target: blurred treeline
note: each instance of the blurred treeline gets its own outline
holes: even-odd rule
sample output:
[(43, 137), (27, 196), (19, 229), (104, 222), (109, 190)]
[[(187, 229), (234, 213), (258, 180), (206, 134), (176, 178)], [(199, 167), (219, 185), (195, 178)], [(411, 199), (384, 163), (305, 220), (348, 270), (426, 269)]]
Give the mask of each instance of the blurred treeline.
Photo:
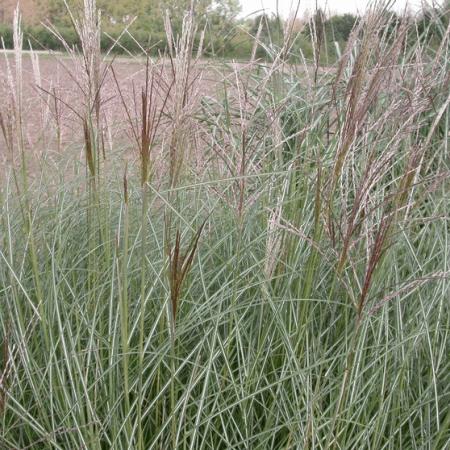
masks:
[[(306, 16), (287, 20), (275, 15), (257, 14), (244, 18), (240, 16), (240, 0), (195, 0), (195, 7), (199, 28), (197, 46), (203, 31), (203, 55), (231, 59), (249, 59), (257, 41), (256, 57), (270, 59), (272, 54), (277, 54), (284, 43), (289, 42), (287, 54), (292, 59), (318, 59), (321, 64), (331, 64), (338, 58), (358, 21), (358, 16), (351, 14), (329, 15), (320, 10)], [(117, 53), (142, 53), (143, 49), (153, 55), (163, 52), (166, 48), (165, 18), (169, 17), (175, 34), (180, 31), (184, 14), (191, 4), (190, 0), (97, 0), (102, 12), (102, 29), (101, 44), (102, 50)], [(65, 50), (60, 37), (70, 46), (79, 46), (78, 38), (72, 23), (81, 9), (81, 0), (67, 0), (72, 16), (68, 12), (64, 0), (33, 0), (38, 3), (40, 14), (34, 13), (32, 21), (24, 13), (25, 47), (31, 45), (34, 49), (53, 50)], [(386, 11), (391, 28), (381, 32), (394, 33), (403, 20), (415, 20), (417, 33), (408, 37), (412, 42), (422, 38), (429, 44), (439, 42), (449, 23), (450, 0), (445, 0), (443, 4), (423, 7), (421, 11), (409, 16)], [(3, 17), (3, 23), (0, 22), (0, 34), (5, 48), (13, 48), (12, 24)], [(56, 36), (52, 29), (57, 29), (60, 36)]]

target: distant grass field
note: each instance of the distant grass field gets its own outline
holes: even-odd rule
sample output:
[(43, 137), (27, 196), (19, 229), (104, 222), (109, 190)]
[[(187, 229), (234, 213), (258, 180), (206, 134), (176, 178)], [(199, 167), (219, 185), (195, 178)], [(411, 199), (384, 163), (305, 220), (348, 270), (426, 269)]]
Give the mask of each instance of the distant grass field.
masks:
[[(187, 13), (181, 37), (174, 37), (167, 22), (169, 49), (163, 60), (114, 61), (101, 55), (94, 0), (87, 0), (83, 20), (74, 24), (84, 46), (81, 52), (72, 49), (60, 60), (22, 55), (20, 21), (15, 22), (15, 52), (2, 62), (0, 117), (2, 168), (0, 187), (0, 449), (373, 449), (446, 449), (450, 444), (450, 351), (449, 328), (450, 269), (449, 28), (440, 28), (432, 46), (409, 20), (393, 28), (384, 9), (368, 11), (353, 33), (337, 64), (325, 70), (313, 61), (290, 64), (291, 35), (264, 63), (255, 59), (240, 65), (214, 63), (203, 68), (200, 53), (194, 53), (195, 20)], [(325, 49), (315, 46), (316, 62)]]

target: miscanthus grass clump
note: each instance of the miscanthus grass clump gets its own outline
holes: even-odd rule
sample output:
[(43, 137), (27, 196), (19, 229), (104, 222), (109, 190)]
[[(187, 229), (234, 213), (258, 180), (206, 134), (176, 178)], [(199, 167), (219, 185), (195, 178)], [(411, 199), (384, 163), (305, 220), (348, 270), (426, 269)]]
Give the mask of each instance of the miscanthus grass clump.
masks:
[[(299, 64), (292, 27), (286, 26), (283, 46), (266, 47), (267, 61), (256, 60), (262, 22), (249, 63), (203, 67), (201, 34), (192, 11), (186, 13), (179, 36), (166, 18), (168, 50), (160, 59), (140, 58), (143, 68), (131, 86), (122, 80), (113, 60), (100, 54), (101, 17), (93, 0), (85, 0), (83, 11), (69, 13), (82, 46), (67, 49), (69, 57), (58, 62), (78, 91), (72, 100), (40, 77), (38, 55), (33, 55), (34, 87), (40, 99), (40, 136), (31, 135), (23, 98), (22, 35), (19, 12), (15, 14), (15, 57), (6, 59), (0, 108), (2, 171), (0, 207), (0, 449), (445, 449), (450, 443), (449, 313), (450, 271), (449, 28), (445, 13), (430, 22), (430, 28), (419, 29), (412, 18), (392, 19), (385, 7), (372, 8), (357, 24), (335, 67), (319, 67), (324, 50), (317, 23), (313, 24), (314, 62)], [(65, 138), (67, 116), (72, 134)], [(203, 86), (214, 83), (207, 94)]]

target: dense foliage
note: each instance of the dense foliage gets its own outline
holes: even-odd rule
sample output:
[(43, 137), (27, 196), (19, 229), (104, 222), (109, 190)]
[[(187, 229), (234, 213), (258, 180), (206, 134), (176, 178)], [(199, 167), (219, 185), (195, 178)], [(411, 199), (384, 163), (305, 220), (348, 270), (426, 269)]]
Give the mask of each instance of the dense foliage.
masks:
[[(204, 30), (204, 55), (243, 59), (248, 59), (252, 53), (253, 43), (260, 27), (258, 57), (270, 58), (272, 54), (277, 52), (292, 24), (274, 15), (259, 15), (255, 17), (238, 19), (240, 8), (238, 0), (201, 0), (196, 3), (196, 13), (199, 30)], [(165, 14), (169, 14), (175, 31), (180, 32), (184, 11), (190, 1), (184, 2), (167, 0), (113, 1), (104, 0), (98, 2), (102, 15), (102, 21), (104, 33), (101, 38), (101, 46), (104, 52), (112, 48), (114, 53), (140, 53), (143, 47), (155, 56), (167, 48), (164, 20)], [(291, 55), (296, 54), (298, 59), (302, 55), (308, 59), (314, 59), (314, 45), (320, 44), (327, 50), (321, 53), (321, 62), (325, 64), (333, 63), (339, 56), (337, 48), (343, 49), (358, 18), (351, 14), (335, 15), (328, 17), (320, 9), (309, 19), (297, 19), (294, 24), (296, 36)], [(46, 11), (44, 23), (50, 23), (56, 26), (69, 45), (81, 45), (73, 29), (72, 20), (61, 0), (45, 0), (41, 7)], [(439, 30), (445, 29), (450, 13), (448, 2), (440, 7), (427, 7), (416, 18), (418, 29), (421, 35), (435, 42), (439, 42)], [(64, 50), (62, 43), (50, 30), (42, 25), (36, 23), (25, 27), (25, 42), (29, 41), (34, 49)], [(6, 48), (12, 48), (12, 32), (10, 24), (0, 24), (0, 35), (4, 37)], [(79, 15), (79, 0), (68, 1), (75, 18)], [(401, 20), (394, 14), (391, 24)], [(317, 37), (323, 42), (314, 42)], [(127, 33), (123, 33), (123, 28), (127, 27)], [(115, 44), (119, 38), (119, 45)]]
[[(0, 84), (0, 443), (0, 449), (273, 450), (301, 449), (336, 450), (443, 450), (450, 444), (450, 147), (450, 28), (437, 16), (421, 29), (412, 20), (400, 20), (380, 9), (360, 17), (333, 67), (319, 67), (327, 46), (326, 33), (313, 32), (313, 63), (298, 62), (293, 34), (256, 32), (269, 60), (250, 59), (246, 64), (206, 61), (195, 51), (199, 41), (193, 13), (186, 13), (179, 32), (166, 21), (167, 53), (160, 58), (111, 58), (103, 56), (94, 0), (86, 0), (84, 14), (74, 26), (80, 50), (67, 46), (67, 54), (41, 58), (23, 53), (20, 21), (15, 21), (13, 55), (5, 57)], [(53, 61), (58, 76), (41, 77), (38, 63)], [(134, 79), (125, 69), (135, 64)], [(328, 19), (317, 15), (316, 24)]]

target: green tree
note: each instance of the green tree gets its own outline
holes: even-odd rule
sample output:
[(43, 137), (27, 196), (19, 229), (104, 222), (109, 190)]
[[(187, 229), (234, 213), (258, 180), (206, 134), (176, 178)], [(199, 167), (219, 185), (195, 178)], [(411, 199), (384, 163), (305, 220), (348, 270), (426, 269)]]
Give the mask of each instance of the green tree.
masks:
[(349, 14), (344, 14), (342, 15), (337, 15), (333, 16), (326, 21), (325, 25), (328, 35), (331, 35), (332, 39), (336, 41), (347, 41), (352, 30), (355, 25), (357, 20), (356, 16)]

